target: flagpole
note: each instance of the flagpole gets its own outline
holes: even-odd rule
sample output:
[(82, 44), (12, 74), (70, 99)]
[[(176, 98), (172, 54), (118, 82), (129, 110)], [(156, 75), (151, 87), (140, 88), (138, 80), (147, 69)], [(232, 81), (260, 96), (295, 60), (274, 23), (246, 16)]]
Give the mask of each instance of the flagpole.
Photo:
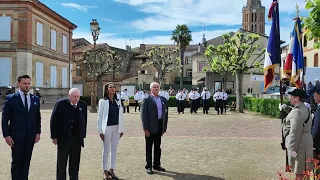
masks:
[(277, 32), (276, 36), (277, 36), (276, 40), (276, 44), (279, 49), (277, 52), (277, 60), (279, 63), (279, 73), (280, 81), (279, 79), (280, 95), (280, 102), (282, 106), (283, 102), (283, 90), (281, 70), (282, 66), (281, 63), (282, 65), (281, 55), (281, 51), (280, 34), (280, 29), (279, 12), (279, 2), (277, 2), (277, 6), (276, 6), (278, 14), (277, 13), (276, 20), (276, 32)]
[[(305, 62), (302, 63), (304, 64), (303, 67), (302, 74), (300, 74), (301, 82), (301, 87), (300, 88), (304, 90), (306, 90), (304, 85), (305, 85), (304, 77), (305, 75), (305, 70), (306, 70), (305, 66)], [(296, 4), (296, 19), (300, 18), (299, 15), (299, 7), (297, 3)], [(300, 39), (300, 36), (297, 37)], [(301, 33), (299, 32), (298, 32), (296, 33)]]

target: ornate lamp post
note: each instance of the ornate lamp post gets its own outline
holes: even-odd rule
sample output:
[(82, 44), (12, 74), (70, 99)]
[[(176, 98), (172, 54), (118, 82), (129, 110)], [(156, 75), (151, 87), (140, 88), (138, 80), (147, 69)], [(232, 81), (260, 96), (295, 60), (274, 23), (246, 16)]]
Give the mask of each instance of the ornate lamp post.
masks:
[(98, 40), (99, 32), (100, 34), (100, 29), (99, 24), (96, 19), (93, 19), (91, 23), (90, 24), (90, 28), (91, 30), (94, 43), (94, 55), (93, 72), (93, 81), (92, 85), (91, 100), (91, 107), (90, 112), (93, 113), (97, 113), (96, 100), (96, 88), (95, 84), (96, 78), (96, 53), (97, 55), (96, 48), (96, 41)]

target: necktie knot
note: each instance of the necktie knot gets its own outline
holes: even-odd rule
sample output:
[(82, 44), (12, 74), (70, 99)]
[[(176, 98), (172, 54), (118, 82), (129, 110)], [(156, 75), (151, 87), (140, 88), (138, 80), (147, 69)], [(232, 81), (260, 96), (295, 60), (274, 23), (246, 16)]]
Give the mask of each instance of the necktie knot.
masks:
[(29, 94), (25, 93), (22, 95), (26, 96)]

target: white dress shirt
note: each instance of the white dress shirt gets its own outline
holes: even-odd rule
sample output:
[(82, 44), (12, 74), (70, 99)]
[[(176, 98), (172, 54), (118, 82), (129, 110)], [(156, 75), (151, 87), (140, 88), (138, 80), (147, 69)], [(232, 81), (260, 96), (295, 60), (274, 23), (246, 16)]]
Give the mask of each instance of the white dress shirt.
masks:
[[(18, 92), (19, 92), (23, 105), (25, 106), (25, 98), (24, 91), (23, 93), (20, 89)], [(28, 110), (30, 110), (31, 102), (30, 94), (28, 91), (27, 96)]]
[(181, 92), (180, 92), (176, 94), (176, 99), (179, 100), (185, 100), (186, 98), (186, 97), (185, 93)]
[(227, 100), (228, 96), (229, 95), (225, 92), (221, 92), (222, 96), (222, 100)]
[(203, 91), (201, 94), (202, 99), (205, 100), (210, 99), (211, 95), (212, 94), (208, 91)]

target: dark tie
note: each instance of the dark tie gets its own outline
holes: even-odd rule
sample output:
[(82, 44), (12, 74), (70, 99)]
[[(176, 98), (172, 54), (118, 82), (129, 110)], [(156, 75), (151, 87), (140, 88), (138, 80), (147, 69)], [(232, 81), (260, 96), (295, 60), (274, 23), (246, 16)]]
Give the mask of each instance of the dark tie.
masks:
[(206, 99), (207, 93), (205, 91), (205, 101)]
[(73, 107), (76, 108), (77, 108), (77, 105), (73, 104)]
[(28, 107), (27, 94), (24, 94), (25, 99), (24, 97), (25, 100), (25, 105), (24, 103), (26, 111), (28, 112)]

